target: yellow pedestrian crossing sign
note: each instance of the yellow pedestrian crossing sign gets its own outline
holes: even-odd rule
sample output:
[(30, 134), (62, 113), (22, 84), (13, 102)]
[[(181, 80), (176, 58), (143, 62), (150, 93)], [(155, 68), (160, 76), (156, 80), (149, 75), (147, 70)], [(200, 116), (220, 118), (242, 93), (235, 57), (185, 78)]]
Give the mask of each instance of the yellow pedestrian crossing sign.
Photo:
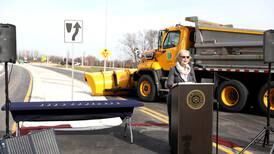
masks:
[(111, 52), (109, 50), (105, 49), (100, 52), (102, 53), (100, 53), (103, 58), (106, 59), (111, 55)]

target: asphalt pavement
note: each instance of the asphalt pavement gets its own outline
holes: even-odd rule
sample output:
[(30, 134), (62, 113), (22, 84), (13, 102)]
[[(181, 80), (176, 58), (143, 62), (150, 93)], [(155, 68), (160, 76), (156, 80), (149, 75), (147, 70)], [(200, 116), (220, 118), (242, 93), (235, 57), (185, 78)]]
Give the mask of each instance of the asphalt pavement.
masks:
[[(129, 136), (123, 138), (123, 125), (120, 125), (117, 119), (115, 125), (113, 121), (113, 126), (95, 130), (90, 129), (85, 131), (56, 131), (58, 144), (62, 153), (123, 153), (160, 153), (164, 154), (170, 152), (167, 139), (168, 129), (167, 123), (168, 119), (166, 112), (166, 105), (164, 101), (161, 102), (145, 103), (145, 107), (134, 110), (133, 123), (134, 144), (130, 144), (129, 140)], [(34, 66), (24, 63), (23, 68), (15, 69), (27, 73), (27, 74), (18, 73), (16, 76), (24, 79), (24, 84), (15, 83), (15, 88), (22, 87), (25, 89), (24, 96), (28, 93), (28, 85), (31, 81), (33, 86), (30, 101), (70, 100), (71, 100), (71, 87), (72, 81), (69, 77), (72, 71), (66, 71), (66, 69), (54, 68), (50, 68), (47, 66)], [(241, 147), (246, 146), (252, 139), (265, 125), (265, 117), (252, 114), (220, 112), (220, 119), (219, 130), (220, 138), (219, 153), (237, 153)], [(103, 99), (126, 99), (128, 98), (114, 97), (94, 97), (90, 96), (90, 88), (82, 81), (81, 72), (76, 72), (74, 83), (74, 99), (88, 100)], [(254, 153), (266, 153), (270, 150), (270, 146), (263, 148), (260, 143), (250, 147), (250, 151)], [(90, 125), (95, 122), (89, 122), (83, 127), (88, 128), (95, 127), (99, 128), (99, 124), (106, 125), (102, 122), (97, 123), (95, 126)], [(213, 135), (216, 135), (216, 119), (214, 111), (213, 128)], [(27, 123), (26, 126), (45, 124), (50, 124), (48, 123)], [(272, 145), (274, 139), (272, 134), (270, 140)], [(213, 153), (215, 153), (215, 147), (213, 142)], [(18, 81), (12, 80), (12, 82), (23, 82), (20, 80)], [(31, 74), (32, 78), (28, 78), (29, 74)], [(80, 126), (82, 122), (76, 125)], [(26, 76), (25, 79), (21, 76)]]
[[(130, 144), (129, 132), (127, 132), (127, 137), (123, 136), (124, 127), (121, 120), (113, 119), (104, 123), (104, 119), (99, 122), (90, 121), (86, 122), (79, 121), (77, 124), (71, 124), (70, 122), (67, 124), (75, 126), (73, 130), (80, 126), (79, 130), (89, 130), (87, 131), (57, 131), (57, 140), (62, 153), (118, 153), (126, 154), (131, 153), (169, 153), (169, 150), (167, 138), (167, 124), (156, 126), (152, 125), (147, 127), (143, 124), (152, 122), (157, 123), (162, 123), (156, 120), (152, 117), (144, 114), (138, 110), (135, 110), (133, 118), (134, 133), (134, 144)], [(30, 101), (58, 101), (71, 100), (71, 90), (72, 80), (67, 76), (46, 68), (29, 65), (23, 65), (23, 67), (29, 70), (33, 78), (33, 87)], [(100, 96), (96, 97), (90, 95), (90, 90), (86, 83), (74, 79), (73, 100), (94, 100), (117, 99), (122, 99), (118, 97), (108, 97)], [(36, 126), (40, 127), (47, 125), (53, 125), (52, 123), (48, 122), (39, 123), (35, 122), (20, 123), (24, 128)], [(54, 123), (60, 126), (60, 121), (59, 124)], [(84, 123), (84, 127), (81, 127)]]
[[(42, 68), (45, 68), (52, 71), (65, 75), (70, 78), (71, 78), (72, 74), (72, 69), (68, 69), (60, 67), (56, 67), (55, 65), (49, 65), (41, 64), (37, 63), (39, 64), (34, 64), (34, 66)], [(82, 71), (74, 70), (74, 79), (79, 80), (77, 81), (85, 82), (84, 77), (83, 78), (84, 72)]]
[[(11, 102), (21, 102), (25, 101), (26, 94), (28, 90), (31, 76), (30, 75), (28, 71), (19, 65), (13, 64), (9, 64), (8, 67), (8, 74), (9, 98)], [(6, 101), (5, 86), (5, 75), (3, 71), (2, 75), (0, 72), (0, 108), (4, 105)], [(6, 128), (5, 121), (5, 112), (1, 111), (0, 112), (0, 136), (4, 136), (3, 135), (5, 132), (5, 126)], [(12, 126), (13, 121), (10, 115), (10, 126)], [(0, 67), (2, 66), (1, 64)]]
[[(237, 152), (235, 149), (241, 149), (241, 147), (244, 147), (249, 144), (250, 141), (263, 129), (266, 124), (266, 118), (255, 111), (251, 109), (241, 113), (236, 113), (222, 112), (224, 111), (219, 112), (219, 129), (220, 141), (221, 145), (219, 146), (219, 151), (225, 151), (229, 153), (230, 151)], [(164, 100), (158, 102), (149, 103), (145, 103), (146, 107), (154, 110), (161, 114), (166, 116), (166, 105)], [(138, 116), (144, 113), (138, 113), (135, 117), (135, 122), (139, 123), (141, 122), (146, 123), (155, 122), (160, 122), (165, 123), (165, 121), (160, 118), (144, 121), (144, 119), (151, 119), (151, 115)], [(271, 146), (262, 147), (262, 141), (259, 141), (258, 143), (251, 146), (249, 150), (255, 153), (266, 153), (270, 150)], [(67, 76), (71, 76), (71, 70), (42, 65), (36, 65), (56, 72), (61, 73)], [(136, 129), (142, 129), (144, 128), (147, 129), (149, 128), (161, 130), (164, 132), (160, 132), (166, 136), (167, 130), (166, 128), (149, 127), (145, 127), (138, 125)], [(212, 114), (214, 115), (213, 124), (213, 134), (216, 135), (216, 111)], [(83, 76), (82, 78), (83, 72), (76, 71), (76, 79), (82, 82)], [(224, 149), (220, 150), (222, 148), (222, 144), (228, 146), (226, 147), (231, 147), (231, 151)], [(270, 145), (272, 145), (274, 140), (274, 135), (270, 135)], [(274, 122), (272, 117), (271, 122), (273, 126)], [(132, 99), (137, 99), (136, 97)]]

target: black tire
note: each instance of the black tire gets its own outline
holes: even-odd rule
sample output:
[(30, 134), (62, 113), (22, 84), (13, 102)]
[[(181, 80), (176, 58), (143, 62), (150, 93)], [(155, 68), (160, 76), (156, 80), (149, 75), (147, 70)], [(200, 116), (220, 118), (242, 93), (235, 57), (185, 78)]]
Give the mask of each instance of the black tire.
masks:
[(230, 80), (228, 81), (223, 81), (217, 88), (217, 98), (220, 104), (220, 107), (224, 110), (232, 112), (238, 112), (242, 110), (245, 106), (247, 99), (248, 95), (248, 91), (246, 87), (239, 81), (235, 80)]
[[(263, 85), (259, 92), (258, 97), (258, 105), (260, 110), (265, 114), (267, 114), (267, 95), (268, 89), (268, 85), (267, 83)], [(270, 113), (271, 117), (274, 117), (274, 82), (271, 82), (270, 101)]]
[(142, 75), (138, 81), (137, 92), (138, 96), (142, 101), (146, 101), (150, 102), (155, 100), (156, 94), (156, 86), (154, 81), (152, 77), (148, 75)]

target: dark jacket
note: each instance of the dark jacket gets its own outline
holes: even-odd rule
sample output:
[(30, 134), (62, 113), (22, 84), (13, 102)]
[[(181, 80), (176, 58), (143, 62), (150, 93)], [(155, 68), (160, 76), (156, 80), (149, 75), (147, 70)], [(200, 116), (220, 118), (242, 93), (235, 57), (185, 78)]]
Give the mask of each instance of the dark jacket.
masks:
[[(168, 88), (172, 88), (173, 84), (175, 84), (181, 82), (185, 82), (180, 75), (179, 71), (177, 69), (175, 65), (169, 72), (168, 81), (167, 79), (167, 84)], [(172, 143), (171, 134), (172, 133), (171, 130), (171, 118), (172, 120), (171, 113), (171, 107), (172, 103), (171, 96), (171, 90), (167, 96), (167, 108), (169, 119), (169, 144), (171, 145), (175, 143)], [(196, 79), (193, 67), (191, 66), (190, 65), (191, 69), (191, 70), (187, 77), (189, 83), (190, 82), (196, 82)]]
[[(168, 88), (171, 88), (173, 84), (175, 84), (181, 82), (185, 82), (180, 75), (179, 71), (177, 69), (175, 65), (169, 72), (167, 83)], [(196, 82), (196, 79), (193, 67), (191, 65), (191, 70), (187, 77), (188, 79), (187, 83), (188, 82)]]

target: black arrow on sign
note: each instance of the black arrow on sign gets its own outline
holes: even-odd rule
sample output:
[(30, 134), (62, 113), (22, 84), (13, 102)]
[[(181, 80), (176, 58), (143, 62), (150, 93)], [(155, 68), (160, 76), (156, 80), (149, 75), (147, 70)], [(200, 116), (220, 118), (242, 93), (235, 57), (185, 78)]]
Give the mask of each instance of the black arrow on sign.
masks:
[(77, 21), (73, 28), (75, 28), (76, 29), (72, 37), (72, 40), (75, 41), (75, 38), (79, 31), (79, 27), (80, 29), (81, 27)]

